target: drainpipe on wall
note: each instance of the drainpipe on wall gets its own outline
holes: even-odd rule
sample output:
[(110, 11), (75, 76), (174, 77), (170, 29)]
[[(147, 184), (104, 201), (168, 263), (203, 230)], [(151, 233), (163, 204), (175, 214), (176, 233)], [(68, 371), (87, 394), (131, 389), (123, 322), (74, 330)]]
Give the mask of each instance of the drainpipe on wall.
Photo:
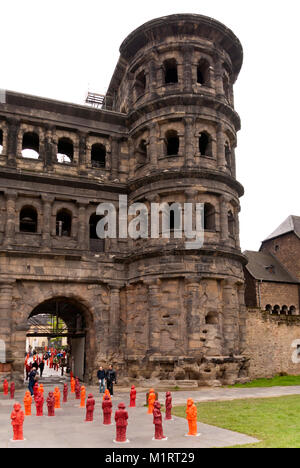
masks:
[(260, 278), (258, 285), (258, 293), (259, 307), (261, 310), (261, 294), (260, 285), (262, 284), (262, 280)]

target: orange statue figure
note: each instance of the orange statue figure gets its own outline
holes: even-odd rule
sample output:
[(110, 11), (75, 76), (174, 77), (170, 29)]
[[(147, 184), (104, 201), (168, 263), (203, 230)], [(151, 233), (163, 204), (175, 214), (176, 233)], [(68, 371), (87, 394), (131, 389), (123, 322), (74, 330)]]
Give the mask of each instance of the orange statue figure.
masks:
[(136, 407), (136, 390), (134, 385), (132, 385), (130, 395), (130, 407)]
[(24, 413), (21, 408), (21, 405), (18, 403), (14, 403), (14, 408), (11, 414), (11, 423), (13, 427), (13, 440), (24, 440), (23, 435), (23, 431)]
[(109, 398), (109, 400), (111, 400), (111, 396), (109, 391), (110, 390), (106, 389), (103, 396), (103, 402), (105, 399), (106, 394)]
[(75, 380), (73, 376), (71, 379), (70, 385), (71, 387), (71, 393), (75, 393)]
[(81, 399), (80, 403), (80, 407), (82, 408), (86, 408), (85, 407), (86, 391), (85, 386), (81, 386), (80, 395), (80, 399)]
[(8, 395), (8, 391), (9, 387), (7, 379), (6, 378), (3, 382), (3, 389), (4, 395)]
[(187, 419), (189, 427), (189, 431), (187, 435), (192, 436), (197, 436), (197, 409), (193, 401), (190, 397), (187, 401), (187, 407), (186, 409)]
[(55, 409), (59, 409), (60, 407), (60, 391), (58, 387), (55, 387), (53, 394), (54, 394), (55, 404)]
[(24, 402), (25, 416), (30, 416), (31, 414), (32, 397), (30, 392), (28, 391), (26, 391), (24, 398)]
[(43, 397), (44, 394), (44, 389), (43, 384), (40, 384), (38, 390), (38, 392), (42, 394)]
[(148, 399), (148, 414), (153, 414), (154, 405), (156, 398), (155, 392), (154, 389), (150, 389)]

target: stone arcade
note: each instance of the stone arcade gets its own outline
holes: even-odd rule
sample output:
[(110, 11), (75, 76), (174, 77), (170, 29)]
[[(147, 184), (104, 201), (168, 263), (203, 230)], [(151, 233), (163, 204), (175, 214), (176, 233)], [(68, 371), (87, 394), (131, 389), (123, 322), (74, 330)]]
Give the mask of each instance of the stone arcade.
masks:
[[(0, 338), (5, 346), (5, 361), (1, 375), (10, 374), (15, 381), (23, 375), (24, 351), (29, 317), (57, 309), (68, 326), (74, 350), (78, 341), (86, 347), (82, 373), (86, 382), (95, 381), (98, 365), (113, 362), (120, 376), (141, 379), (198, 380), (199, 384), (236, 382), (247, 374), (247, 362), (244, 357), (246, 316), (243, 267), (246, 262), (239, 245), (239, 199), (243, 194), (243, 187), (236, 181), (235, 166), (236, 133), (240, 128), (240, 119), (234, 109), (233, 88), (242, 64), (242, 47), (235, 35), (218, 21), (200, 15), (182, 14), (156, 19), (145, 24), (130, 34), (121, 45), (119, 58), (102, 109), (66, 103), (7, 91), (2, 96), (0, 107), (0, 172), (1, 182), (0, 265)], [(100, 202), (118, 203), (119, 194), (127, 195), (130, 202), (205, 203), (205, 244), (201, 250), (185, 250), (184, 239), (98, 239), (94, 232), (97, 221), (96, 208)]]

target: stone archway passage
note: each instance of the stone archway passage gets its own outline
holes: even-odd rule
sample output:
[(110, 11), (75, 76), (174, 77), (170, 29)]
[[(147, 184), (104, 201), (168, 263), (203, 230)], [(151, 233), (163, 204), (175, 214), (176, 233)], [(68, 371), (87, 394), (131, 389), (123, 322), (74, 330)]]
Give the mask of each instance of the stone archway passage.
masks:
[(33, 309), (28, 319), (28, 323), (29, 329), (27, 333), (27, 337), (61, 338), (66, 337), (68, 345), (70, 349), (70, 360), (69, 365), (74, 373), (79, 379), (84, 380), (86, 369), (86, 352), (85, 348), (86, 336), (86, 331), (87, 327), (85, 313), (83, 306), (75, 300), (64, 297), (58, 297), (43, 302)]

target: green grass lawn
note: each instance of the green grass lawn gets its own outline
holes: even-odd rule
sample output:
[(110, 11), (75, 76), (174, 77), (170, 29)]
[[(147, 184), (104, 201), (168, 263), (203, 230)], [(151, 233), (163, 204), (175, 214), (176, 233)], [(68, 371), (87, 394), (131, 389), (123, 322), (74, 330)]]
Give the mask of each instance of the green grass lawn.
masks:
[[(241, 447), (266, 448), (300, 448), (300, 395), (274, 398), (249, 399), (218, 402), (206, 402), (197, 404), (198, 416), (198, 421), (252, 436), (260, 440), (260, 443)], [(171, 411), (175, 416), (185, 417), (185, 407), (176, 407)]]
[(278, 375), (274, 377), (269, 379), (265, 378), (257, 379), (245, 384), (236, 384), (232, 386), (228, 386), (231, 388), (245, 388), (262, 387), (285, 386), (289, 386), (300, 385), (300, 375), (294, 375), (280, 376)]

